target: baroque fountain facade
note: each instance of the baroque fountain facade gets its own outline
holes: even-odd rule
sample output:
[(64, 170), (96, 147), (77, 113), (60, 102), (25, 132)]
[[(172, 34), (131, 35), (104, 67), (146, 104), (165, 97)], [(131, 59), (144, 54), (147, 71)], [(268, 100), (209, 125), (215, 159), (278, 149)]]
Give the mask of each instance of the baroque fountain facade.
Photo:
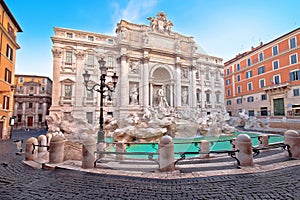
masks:
[[(84, 87), (82, 74), (86, 71), (91, 75), (91, 84), (97, 83), (100, 75), (97, 60), (101, 58), (105, 59), (108, 70), (107, 82), (111, 85), (111, 77), (115, 71), (119, 77), (115, 93), (108, 93), (104, 103), (105, 118), (106, 122), (105, 128), (107, 134), (112, 136), (116, 140), (133, 141), (138, 139), (144, 141), (154, 140), (165, 134), (180, 137), (189, 137), (197, 134), (220, 134), (233, 132), (233, 128), (226, 124), (227, 116), (224, 104), (224, 88), (222, 59), (208, 54), (195, 42), (193, 37), (183, 35), (172, 31), (173, 24), (162, 11), (154, 17), (148, 17), (149, 25), (136, 24), (121, 20), (117, 25), (115, 36), (62, 28), (54, 28), (55, 34), (52, 38), (53, 44), (53, 93), (48, 124), (54, 131), (71, 132), (84, 132), (90, 133), (97, 131), (100, 109), (100, 95), (88, 92)], [(65, 130), (68, 123), (72, 124), (75, 120), (84, 121), (76, 124), (75, 131)], [(60, 123), (51, 123), (56, 119), (65, 124), (62, 128)], [(88, 124), (87, 128), (81, 128), (81, 124)], [(149, 137), (144, 135), (153, 135)]]

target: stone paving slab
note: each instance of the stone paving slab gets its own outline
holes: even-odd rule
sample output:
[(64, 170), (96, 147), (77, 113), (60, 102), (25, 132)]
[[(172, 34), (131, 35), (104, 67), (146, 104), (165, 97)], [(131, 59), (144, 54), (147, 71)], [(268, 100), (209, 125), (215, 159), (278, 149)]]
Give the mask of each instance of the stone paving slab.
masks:
[(57, 167), (52, 170), (44, 170), (31, 167), (24, 163), (24, 155), (15, 155), (16, 147), (11, 141), (0, 141), (0, 199), (33, 199), (37, 200), (44, 199), (70, 199), (74, 200), (97, 199), (172, 199), (248, 199), (291, 199), (300, 200), (300, 160), (292, 160), (279, 164), (264, 166), (256, 166), (253, 168), (247, 168), (219, 171), (217, 175), (213, 172), (203, 172), (181, 173), (177, 171), (170, 173), (123, 172), (114, 170), (115, 173), (108, 169), (96, 169), (99, 173), (91, 172), (87, 170), (80, 169), (80, 163), (67, 163), (69, 167), (74, 167), (71, 169)]

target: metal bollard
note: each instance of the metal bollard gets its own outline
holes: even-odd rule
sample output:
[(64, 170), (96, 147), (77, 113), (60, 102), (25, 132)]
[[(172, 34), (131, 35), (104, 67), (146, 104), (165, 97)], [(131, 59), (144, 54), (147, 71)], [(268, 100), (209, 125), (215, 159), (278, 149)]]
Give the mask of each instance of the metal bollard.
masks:
[(38, 148), (35, 148), (34, 145), (38, 145), (38, 141), (37, 138), (33, 137), (32, 137), (28, 139), (27, 139), (26, 143), (25, 152), (25, 160), (28, 161), (33, 161), (37, 159), (38, 152)]
[(259, 148), (267, 148), (269, 145), (269, 141), (268, 143), (269, 136), (267, 135), (261, 135), (261, 137), (260, 135), (258, 139), (259, 141)]
[(96, 141), (94, 137), (88, 137), (83, 141), (82, 158), (82, 168), (88, 169), (89, 168), (94, 168), (95, 154), (94, 152), (96, 151)]
[(294, 130), (287, 130), (284, 134), (284, 143), (289, 145), (290, 146), (291, 158), (300, 159), (300, 136), (298, 132)]
[(50, 164), (61, 163), (64, 161), (64, 141), (63, 137), (59, 136), (53, 136), (50, 142), (49, 153), (49, 162)]
[(235, 151), (236, 149), (236, 138), (232, 138), (230, 141), (230, 142), (232, 146), (232, 151)]
[[(126, 146), (123, 142), (120, 142), (116, 143), (116, 152), (126, 152)], [(116, 160), (120, 160), (118, 161), (122, 160), (125, 160), (126, 156), (124, 155), (116, 154)]]
[(238, 152), (237, 153), (237, 158), (240, 162), (240, 166), (253, 166), (253, 157), (252, 142), (250, 137), (246, 134), (241, 134), (237, 136), (236, 141), (236, 149), (240, 151)]
[(171, 172), (175, 170), (174, 161), (174, 145), (172, 137), (166, 135), (162, 137), (159, 143), (159, 161), (160, 171), (163, 172)]
[(200, 143), (200, 149), (199, 154), (200, 152), (199, 157), (202, 158), (209, 158), (209, 153), (205, 154), (201, 154), (201, 152), (209, 152), (210, 150), (210, 146), (209, 141), (205, 140), (202, 140)]

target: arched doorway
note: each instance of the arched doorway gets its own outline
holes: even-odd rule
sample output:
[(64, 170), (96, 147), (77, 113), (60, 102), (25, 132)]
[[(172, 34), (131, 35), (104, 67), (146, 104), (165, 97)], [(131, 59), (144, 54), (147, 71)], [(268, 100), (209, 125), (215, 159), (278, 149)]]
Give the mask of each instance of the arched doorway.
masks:
[(167, 102), (169, 106), (173, 106), (174, 104), (173, 100), (174, 98), (173, 92), (174, 90), (172, 82), (172, 74), (168, 68), (164, 66), (158, 66), (153, 69), (152, 78), (152, 88), (149, 92), (153, 94), (150, 94), (150, 101), (152, 106), (158, 106), (159, 102), (160, 95), (159, 94), (162, 89)]

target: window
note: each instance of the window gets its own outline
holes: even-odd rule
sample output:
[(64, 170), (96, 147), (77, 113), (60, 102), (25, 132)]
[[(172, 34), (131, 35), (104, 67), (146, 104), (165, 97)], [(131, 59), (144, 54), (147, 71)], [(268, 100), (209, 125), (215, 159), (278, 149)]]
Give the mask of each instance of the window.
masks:
[(229, 85), (230, 83), (230, 79), (226, 79), (226, 85)]
[(296, 38), (294, 38), (296, 37), (292, 38), (289, 40), (290, 48), (291, 49), (296, 47)]
[(23, 86), (19, 86), (19, 91), (22, 92), (23, 90)]
[(239, 82), (241, 80), (240, 75), (237, 75), (237, 81)]
[(230, 69), (228, 67), (226, 70), (226, 75), (229, 75), (230, 73)]
[(267, 95), (266, 94), (262, 94), (261, 96), (261, 100), (267, 100)]
[(254, 116), (254, 110), (248, 110), (248, 116)]
[(40, 114), (38, 116), (38, 121), (41, 122), (42, 122), (43, 118), (43, 116), (44, 115)]
[(273, 56), (277, 55), (278, 53), (278, 46), (274, 46), (272, 49)]
[(206, 102), (208, 102), (209, 104), (210, 100), (210, 93), (206, 93)]
[(94, 55), (92, 54), (88, 54), (87, 60), (87, 64), (88, 66), (92, 66), (93, 68), (94, 64)]
[(93, 123), (93, 112), (87, 112), (86, 114), (86, 118), (88, 123), (91, 124)]
[(226, 103), (226, 105), (231, 105), (231, 100), (227, 100)]
[(43, 78), (42, 81), (43, 85), (44, 84), (46, 83), (46, 79)]
[(3, 107), (1, 108), (8, 110), (9, 110), (9, 97), (7, 96), (3, 96)]
[(295, 96), (299, 96), (299, 89), (293, 89), (293, 95)]
[(248, 58), (247, 61), (247, 66), (250, 66), (251, 64), (251, 58)]
[(220, 94), (216, 94), (216, 102), (219, 103), (220, 103)]
[(11, 77), (12, 79), (11, 72), (10, 70), (6, 68), (5, 71), (5, 77), (4, 78), (6, 82), (11, 83)]
[(197, 88), (196, 95), (197, 103), (201, 102), (201, 91), (198, 89)]
[(275, 75), (274, 78), (274, 84), (279, 84), (280, 82), (280, 75)]
[(290, 74), (290, 81), (293, 81), (300, 80), (300, 70), (293, 70), (295, 71), (291, 71)]
[(298, 62), (297, 59), (297, 54), (294, 54), (290, 56), (290, 64), (294, 64)]
[(277, 60), (275, 61), (273, 61), (273, 70), (277, 70), (279, 67), (279, 61)]
[(113, 39), (108, 39), (108, 44), (113, 44)]
[(42, 92), (46, 91), (45, 90), (45, 86), (42, 86), (41, 89)]
[(209, 78), (209, 71), (207, 70), (205, 74), (206, 80), (209, 80), (210, 76)]
[(265, 66), (262, 66), (258, 68), (258, 75), (265, 73)]
[(88, 36), (88, 40), (90, 41), (94, 41), (94, 37), (92, 36)]
[(88, 91), (87, 89), (87, 100), (93, 100), (94, 96), (94, 95), (93, 91)]
[(268, 116), (268, 108), (266, 107), (262, 107), (260, 108), (261, 116)]
[(260, 88), (266, 87), (265, 86), (265, 79), (260, 79), (259, 82)]
[(107, 63), (106, 63), (108, 67), (113, 67), (114, 65), (114, 64), (113, 60), (114, 62), (113, 57), (108, 57), (107, 59)]
[(229, 97), (231, 93), (230, 89), (227, 89), (227, 94)]
[(252, 82), (249, 82), (247, 85), (248, 91), (251, 91), (252, 89)]
[(22, 116), (23, 115), (19, 114), (17, 116), (17, 122), (21, 123), (20, 122), (22, 121)]
[(237, 90), (238, 94), (241, 93), (241, 86), (237, 86)]
[(196, 79), (200, 79), (200, 75), (198, 69), (196, 72)]
[(70, 85), (65, 85), (65, 97), (71, 98), (72, 94), (72, 86)]
[(249, 96), (248, 98), (247, 96), (247, 102), (253, 102), (254, 101), (254, 97), (253, 96)]
[(237, 100), (237, 104), (241, 104), (242, 102), (242, 98), (238, 98)]
[(236, 66), (236, 70), (239, 71), (240, 69), (240, 64), (239, 62)]
[(19, 83), (23, 83), (24, 81), (23, 77), (20, 77), (19, 79)]
[(221, 80), (220, 79), (220, 72), (218, 71), (217, 70), (215, 76), (216, 74), (215, 79), (217, 81)]
[(248, 71), (246, 73), (246, 78), (248, 78), (252, 77), (252, 70)]
[(263, 61), (264, 60), (264, 56), (262, 52), (260, 52), (259, 55), (259, 61)]
[(7, 58), (9, 58), (12, 62), (13, 58), (13, 50), (7, 43), (6, 54)]
[(32, 108), (33, 107), (33, 103), (30, 102), (29, 104), (29, 108)]
[(71, 33), (67, 33), (67, 38), (73, 38), (73, 34)]
[(66, 54), (66, 60), (65, 61), (67, 65), (72, 65), (72, 52), (71, 51), (67, 51)]

